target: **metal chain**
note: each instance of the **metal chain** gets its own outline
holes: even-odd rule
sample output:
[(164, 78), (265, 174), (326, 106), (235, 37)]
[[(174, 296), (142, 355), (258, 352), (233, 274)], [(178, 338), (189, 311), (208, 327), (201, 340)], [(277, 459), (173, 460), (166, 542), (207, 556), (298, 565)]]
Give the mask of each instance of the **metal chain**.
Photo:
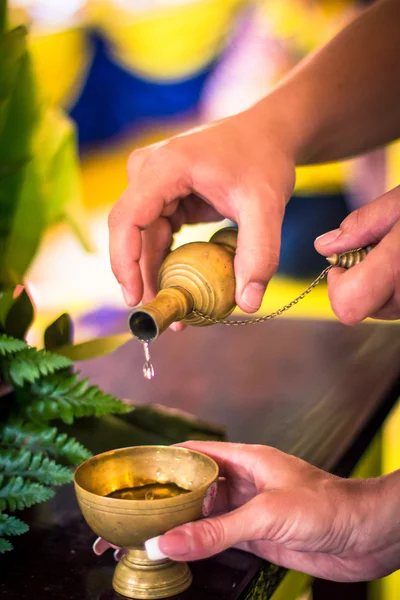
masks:
[(239, 326), (248, 325), (265, 322), (265, 321), (273, 319), (285, 312), (294, 306), (314, 289), (326, 276), (333, 267), (333, 265), (328, 265), (320, 274), (309, 286), (309, 287), (293, 300), (276, 311), (264, 316), (253, 318), (237, 320), (219, 319), (211, 317), (195, 309), (191, 313), (214, 324), (220, 324), (230, 326)]

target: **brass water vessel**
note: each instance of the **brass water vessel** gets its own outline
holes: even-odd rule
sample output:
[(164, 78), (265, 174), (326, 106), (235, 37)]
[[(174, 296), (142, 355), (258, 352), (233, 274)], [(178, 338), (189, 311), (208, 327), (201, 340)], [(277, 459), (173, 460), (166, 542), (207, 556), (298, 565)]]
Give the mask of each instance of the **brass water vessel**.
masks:
[(181, 321), (189, 325), (202, 326), (210, 325), (209, 321), (193, 313), (194, 309), (211, 317), (222, 319), (231, 314), (235, 307), (235, 288), (234, 259), (238, 232), (236, 228), (228, 227), (216, 232), (208, 242), (193, 242), (182, 245), (169, 254), (161, 266), (158, 279), (158, 293), (155, 300), (133, 310), (129, 318), (129, 326), (133, 335), (142, 342), (152, 342), (175, 321)]
[[(184, 448), (160, 446), (144, 446), (113, 450), (90, 458), (77, 468), (74, 478), (75, 490), (80, 508), (87, 523), (94, 532), (112, 545), (129, 549), (116, 567), (113, 578), (113, 587), (116, 592), (129, 598), (144, 599), (166, 598), (182, 592), (190, 586), (192, 579), (191, 573), (186, 563), (166, 559), (154, 561), (148, 559), (144, 546), (144, 542), (182, 524), (199, 519), (209, 513), (215, 494), (218, 475), (218, 465), (209, 456)], [(145, 499), (137, 500), (109, 497), (118, 490), (134, 489), (152, 484), (173, 484), (188, 493), (160, 499)]]

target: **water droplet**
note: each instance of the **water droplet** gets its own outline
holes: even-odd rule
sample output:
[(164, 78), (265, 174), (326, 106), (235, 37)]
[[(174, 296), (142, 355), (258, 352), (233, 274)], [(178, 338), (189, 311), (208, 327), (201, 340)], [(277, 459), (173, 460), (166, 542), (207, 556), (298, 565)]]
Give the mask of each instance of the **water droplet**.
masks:
[(154, 368), (151, 362), (151, 360), (149, 348), (149, 344), (148, 342), (144, 342), (143, 347), (144, 345), (145, 362), (143, 368), (143, 373), (144, 377), (148, 380), (151, 380), (154, 376), (155, 375)]
[(154, 499), (154, 495), (153, 491), (147, 491), (145, 494), (145, 500), (152, 500)]
[(161, 473), (161, 471), (159, 470), (156, 471), (156, 476), (157, 478), (160, 477)]

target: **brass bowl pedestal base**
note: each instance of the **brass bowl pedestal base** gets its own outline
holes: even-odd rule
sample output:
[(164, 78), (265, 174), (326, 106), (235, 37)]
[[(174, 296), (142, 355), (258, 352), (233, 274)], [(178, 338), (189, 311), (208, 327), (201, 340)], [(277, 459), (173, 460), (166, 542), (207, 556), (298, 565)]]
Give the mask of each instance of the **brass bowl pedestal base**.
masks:
[(126, 555), (121, 559), (115, 570), (113, 578), (113, 588), (119, 594), (126, 597), (139, 600), (159, 599), (174, 596), (186, 590), (192, 584), (192, 576), (189, 568), (187, 564), (183, 562), (174, 562), (169, 559), (164, 559), (157, 561), (149, 560), (145, 551), (137, 549), (130, 549)]

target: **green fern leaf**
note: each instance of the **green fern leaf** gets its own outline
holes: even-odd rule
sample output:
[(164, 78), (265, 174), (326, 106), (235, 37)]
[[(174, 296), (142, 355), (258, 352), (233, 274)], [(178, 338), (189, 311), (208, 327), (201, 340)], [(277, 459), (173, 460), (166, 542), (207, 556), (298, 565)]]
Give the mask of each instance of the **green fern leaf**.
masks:
[(27, 449), (24, 448), (19, 450), (6, 450), (0, 451), (0, 473), (9, 476), (19, 476), (50, 485), (61, 485), (71, 482), (73, 478), (71, 471), (66, 467), (58, 464), (41, 453), (33, 454)]
[(3, 429), (0, 435), (0, 445), (4, 448), (10, 448), (23, 446), (33, 452), (44, 452), (53, 458), (66, 460), (70, 465), (77, 465), (90, 457), (91, 453), (81, 444), (75, 438), (69, 437), (64, 433), (58, 433), (57, 429), (44, 424), (23, 423), (20, 419), (6, 424)]
[(0, 514), (0, 536), (6, 535), (9, 536), (17, 536), (25, 533), (29, 530), (29, 526), (24, 522), (16, 517), (5, 514)]
[(23, 477), (12, 477), (8, 479), (0, 474), (0, 511), (9, 510), (13, 512), (47, 500), (54, 496), (54, 491), (36, 482), (24, 481)]
[(56, 371), (72, 366), (72, 362), (66, 358), (44, 350), (38, 350), (35, 348), (27, 348), (13, 355), (8, 367), (3, 368), (3, 377), (18, 386), (22, 386), (26, 382), (33, 383), (42, 376), (46, 376), (52, 374)]
[[(26, 417), (34, 421), (48, 421), (59, 418), (68, 424), (72, 424), (75, 417), (94, 416), (98, 417), (108, 414), (121, 414), (129, 412), (133, 409), (110, 394), (105, 394), (96, 386), (88, 386), (87, 381), (83, 380), (66, 387), (65, 381), (60, 381), (60, 376), (51, 376), (36, 382), (32, 387), (33, 399), (30, 405), (24, 407)], [(71, 383), (74, 378), (68, 377)]]
[(55, 453), (64, 458), (72, 465), (77, 465), (91, 457), (92, 453), (73, 437), (69, 437), (64, 433), (60, 433), (55, 437), (53, 449)]
[[(82, 397), (88, 390), (88, 378), (87, 378), (80, 380), (74, 387), (74, 396), (77, 398)], [(60, 389), (58, 385), (58, 390)]]
[[(41, 383), (41, 394), (53, 393), (56, 386), (57, 394), (62, 394), (77, 386), (79, 375), (80, 374), (76, 372), (74, 373), (59, 379), (55, 386), (54, 381), (49, 378), (49, 380), (43, 380)], [(75, 395), (78, 396), (78, 393)]]
[(5, 356), (10, 354), (14, 354), (28, 348), (27, 344), (23, 341), (6, 335), (7, 334), (0, 334), (0, 355)]
[(4, 553), (13, 549), (13, 545), (7, 540), (3, 538), (0, 538), (0, 554)]
[(15, 449), (9, 450), (0, 450), (0, 472), (2, 473), (11, 474), (8, 472), (12, 469), (18, 471), (23, 471), (27, 470), (30, 464), (31, 460), (31, 452), (23, 448), (19, 450)]

